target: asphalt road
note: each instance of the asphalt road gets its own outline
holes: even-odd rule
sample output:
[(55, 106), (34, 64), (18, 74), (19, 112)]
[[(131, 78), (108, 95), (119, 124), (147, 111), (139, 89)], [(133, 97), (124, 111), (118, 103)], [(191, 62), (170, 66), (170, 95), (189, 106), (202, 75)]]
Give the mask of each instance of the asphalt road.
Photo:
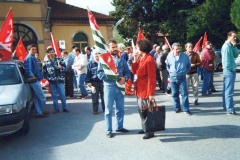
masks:
[[(222, 73), (218, 71), (215, 75), (215, 88), (220, 92), (212, 94), (210, 97), (203, 97), (199, 96), (199, 106), (193, 106), (192, 90), (190, 93), (190, 109), (193, 114), (192, 116), (188, 116), (184, 113), (175, 114), (174, 110), (172, 97), (166, 95), (156, 91), (156, 99), (158, 104), (166, 105), (166, 131), (156, 132), (154, 138), (147, 140), (143, 140), (142, 135), (136, 134), (141, 128), (140, 119), (137, 108), (135, 96), (125, 96), (125, 112), (124, 127), (131, 131), (128, 133), (119, 133), (113, 132), (114, 138), (106, 138), (105, 131), (104, 115), (99, 106), (100, 111), (98, 115), (93, 115), (90, 95), (86, 100), (72, 99), (67, 101), (69, 113), (60, 112), (57, 114), (52, 114), (53, 108), (52, 101), (47, 101), (46, 109), (51, 111), (49, 118), (34, 118), (34, 110), (31, 111), (30, 130), (26, 136), (20, 136), (16, 137), (12, 136), (5, 137), (0, 139), (0, 160), (58, 160), (99, 159), (165, 159), (175, 160), (212, 159), (221, 159), (232, 160), (240, 159), (240, 116), (229, 116), (222, 110)], [(240, 113), (240, 76), (238, 72), (236, 80), (234, 100), (235, 106), (235, 110)], [(199, 89), (201, 91), (202, 82), (200, 82)], [(115, 123), (115, 119), (113, 115), (113, 124)], [(50, 94), (46, 94), (48, 100)], [(79, 95), (76, 91), (75, 97)], [(114, 124), (112, 129), (115, 130)]]

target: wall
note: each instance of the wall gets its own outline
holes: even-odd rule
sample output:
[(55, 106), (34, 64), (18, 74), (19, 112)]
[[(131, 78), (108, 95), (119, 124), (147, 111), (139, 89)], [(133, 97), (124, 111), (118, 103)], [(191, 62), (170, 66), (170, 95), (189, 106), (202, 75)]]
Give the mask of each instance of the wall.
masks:
[[(66, 49), (64, 49), (68, 52), (71, 52), (72, 42), (72, 37), (74, 33), (80, 30), (84, 32), (88, 36), (89, 40), (88, 39), (89, 44), (87, 44), (91, 47), (95, 44), (93, 39), (91, 30), (90, 26), (53, 26), (52, 28), (52, 32), (57, 42), (59, 42), (59, 40), (65, 40), (66, 45)], [(108, 38), (107, 31), (107, 27), (105, 26), (99, 26), (100, 31), (102, 34), (106, 42), (107, 42), (107, 36)]]

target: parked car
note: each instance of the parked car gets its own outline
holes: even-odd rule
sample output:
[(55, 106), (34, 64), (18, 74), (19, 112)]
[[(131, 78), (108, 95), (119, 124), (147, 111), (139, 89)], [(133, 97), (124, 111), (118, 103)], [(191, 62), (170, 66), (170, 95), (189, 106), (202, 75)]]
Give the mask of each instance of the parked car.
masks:
[(33, 101), (32, 97), (31, 90), (29, 83), (34, 83), (38, 80), (34, 78), (25, 79), (23, 75), (24, 69), (23, 62), (19, 61), (14, 61), (9, 60), (5, 61), (0, 61), (0, 136), (7, 135), (17, 132), (22, 135), (28, 133), (29, 129), (29, 114)]
[(219, 50), (215, 51), (215, 52), (217, 56), (217, 62), (215, 70), (218, 71), (222, 71), (223, 70), (222, 67), (222, 59), (221, 50)]
[[(235, 62), (237, 66), (236, 70), (238, 70), (239, 72), (240, 68), (240, 55), (235, 59)], [(240, 53), (240, 51), (238, 52)]]

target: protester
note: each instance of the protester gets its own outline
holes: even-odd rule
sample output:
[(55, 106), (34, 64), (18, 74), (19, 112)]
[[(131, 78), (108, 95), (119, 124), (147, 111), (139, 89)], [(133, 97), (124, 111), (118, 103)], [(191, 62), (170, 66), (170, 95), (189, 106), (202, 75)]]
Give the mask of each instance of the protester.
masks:
[[(138, 52), (141, 57), (137, 60), (138, 56), (136, 52), (134, 55), (134, 60), (132, 64), (131, 63), (132, 68), (132, 72), (138, 76), (136, 83), (135, 81), (134, 90), (135, 94), (138, 98), (138, 108), (142, 123), (145, 121), (147, 115), (145, 115), (141, 114), (141, 110), (142, 110), (148, 107), (148, 102), (154, 100), (155, 91), (156, 85), (156, 72), (152, 72), (157, 69), (156, 68), (156, 64), (151, 56), (149, 52), (151, 51), (151, 44), (148, 40), (144, 39), (137, 41), (137, 53)], [(144, 135), (143, 139), (148, 139), (154, 137), (154, 132), (149, 132)], [(137, 133), (141, 134), (144, 134), (144, 130), (142, 130)]]
[(39, 54), (37, 53), (36, 52), (35, 56), (38, 66), (39, 70), (41, 74), (42, 75), (43, 75), (42, 72), (42, 63), (43, 63), (41, 59), (39, 58)]
[(172, 95), (174, 102), (175, 112), (177, 113), (181, 112), (180, 102), (179, 97), (179, 88), (182, 98), (183, 111), (188, 115), (191, 115), (191, 113), (189, 109), (189, 105), (187, 88), (186, 79), (186, 75), (189, 71), (191, 68), (191, 63), (188, 55), (180, 51), (180, 43), (174, 43), (172, 46), (173, 52), (170, 52), (167, 57), (166, 61), (167, 69), (170, 74), (170, 79), (171, 85)]
[(49, 81), (49, 85), (51, 90), (52, 98), (54, 106), (54, 109), (53, 114), (55, 114), (59, 112), (59, 108), (57, 94), (57, 92), (60, 98), (61, 99), (63, 112), (69, 112), (69, 110), (67, 108), (65, 93), (64, 88), (64, 82), (65, 76), (64, 78), (64, 73), (66, 69), (66, 66), (63, 59), (57, 57), (53, 48), (48, 48), (47, 52), (49, 55), (48, 59), (43, 63), (43, 74), (45, 78)]
[(91, 53), (91, 50), (89, 46), (86, 46), (85, 48), (85, 52), (87, 55), (87, 62), (88, 62), (94, 58), (91, 57), (93, 57)]
[(207, 40), (205, 48), (203, 49), (201, 54), (202, 68), (202, 72), (204, 77), (203, 78), (202, 92), (202, 96), (209, 96), (210, 94), (210, 87), (211, 75), (211, 71), (212, 73), (214, 69), (213, 65), (214, 55), (212, 52), (214, 52), (212, 42), (208, 41)]
[(222, 47), (222, 54), (223, 74), (223, 91), (222, 95), (223, 99), (223, 109), (226, 110), (227, 108), (227, 114), (230, 115), (239, 115), (235, 112), (234, 107), (233, 99), (234, 91), (234, 86), (236, 75), (236, 67), (235, 58), (237, 58), (239, 54), (238, 48), (236, 46), (236, 41), (237, 33), (234, 31), (232, 31), (227, 34), (227, 42), (226, 40)]
[(93, 114), (96, 115), (98, 114), (99, 98), (99, 92), (101, 96), (101, 102), (103, 113), (105, 110), (105, 108), (103, 96), (104, 95), (103, 90), (103, 81), (98, 78), (97, 75), (97, 71), (99, 60), (99, 56), (96, 50), (93, 51), (93, 56), (94, 58), (88, 63), (87, 68), (87, 74), (85, 80), (89, 87), (92, 88), (92, 98)]
[(72, 65), (77, 66), (77, 69), (75, 69), (75, 72), (77, 72), (79, 88), (80, 88), (81, 92), (82, 95), (76, 98), (82, 99), (86, 99), (88, 97), (88, 93), (85, 87), (84, 82), (86, 75), (87, 67), (86, 69), (87, 63), (87, 56), (82, 53), (79, 52), (81, 51), (77, 48), (76, 50), (75, 48), (75, 57), (74, 64)]
[(27, 56), (24, 61), (25, 75), (26, 78), (37, 78), (37, 82), (33, 83), (29, 83), (30, 86), (32, 91), (33, 100), (36, 112), (36, 117), (48, 117), (49, 111), (44, 111), (45, 106), (46, 102), (46, 98), (42, 90), (40, 81), (42, 77), (42, 76), (39, 70), (38, 65), (36, 60), (35, 55), (37, 52), (37, 46), (33, 44), (29, 45), (28, 48), (27, 47), (29, 53)]
[[(73, 73), (73, 79), (74, 91), (77, 91), (78, 89), (77, 79), (76, 76), (77, 78), (75, 71), (73, 70), (74, 75)], [(72, 58), (74, 62), (75, 56), (75, 49), (77, 49), (77, 47), (78, 46), (74, 45), (72, 47), (72, 52), (70, 52), (68, 56)]]
[(62, 57), (64, 60), (65, 66), (66, 64), (65, 77), (65, 94), (66, 98), (72, 98), (74, 96), (73, 81), (73, 75), (74, 73), (72, 69), (72, 64), (73, 66), (74, 60), (72, 58), (72, 56), (71, 58), (65, 50), (63, 53), (62, 51)]
[(159, 63), (160, 64), (159, 69), (160, 67), (160, 77), (162, 81), (164, 92), (167, 94), (168, 78), (169, 73), (168, 73), (166, 65), (166, 61), (165, 63), (167, 57), (169, 53), (169, 49), (168, 45), (163, 45), (162, 48), (163, 52), (162, 52), (160, 57), (156, 60), (158, 64)]
[[(158, 84), (159, 90), (163, 90), (163, 84), (161, 76), (162, 76), (160, 70), (160, 63), (161, 51), (161, 47), (159, 46), (156, 47), (156, 52), (153, 58), (154, 58), (157, 68), (156, 66), (156, 79), (158, 82)], [(159, 61), (156, 60), (159, 59)], [(163, 92), (164, 94), (164, 91)]]
[[(128, 65), (131, 71), (131, 65), (134, 59), (134, 54), (136, 53), (132, 53), (132, 55), (131, 53), (127, 62)], [(136, 75), (131, 72), (131, 76), (132, 84), (136, 81)], [(138, 59), (140, 56), (141, 55), (138, 55)]]
[(133, 50), (131, 46), (129, 46), (125, 49), (127, 50), (125, 51), (121, 54), (121, 58), (125, 60), (127, 62), (129, 58), (130, 55), (132, 54)]
[[(202, 67), (200, 67), (202, 66), (198, 67), (197, 72), (198, 70), (198, 78), (200, 74), (200, 80), (203, 81)], [(202, 46), (200, 45), (199, 44), (199, 48), (198, 52), (197, 52), (201, 60), (201, 58)]]
[[(124, 110), (124, 97), (121, 91), (118, 87), (115, 80), (108, 79), (105, 74), (102, 66), (100, 62), (98, 65), (98, 78), (104, 82), (104, 96), (105, 110), (105, 114), (106, 134), (108, 138), (112, 138), (112, 114), (114, 102), (115, 100), (115, 104), (116, 108), (115, 111), (116, 125), (115, 130), (116, 128), (116, 132), (129, 132), (127, 129), (123, 128)], [(108, 42), (108, 47), (111, 54), (113, 58), (113, 61), (116, 65), (119, 77), (121, 79), (118, 83), (121, 85), (128, 81), (130, 77), (130, 71), (128, 66), (125, 60), (121, 59), (117, 54), (118, 52), (117, 43), (115, 40), (111, 39)]]
[(193, 91), (194, 103), (196, 105), (198, 105), (198, 77), (197, 68), (201, 66), (201, 61), (199, 55), (197, 53), (193, 52), (193, 44), (190, 42), (188, 42), (185, 46), (187, 56), (188, 55), (191, 62), (191, 70), (187, 73), (186, 77), (187, 83), (187, 89), (189, 94), (189, 90), (190, 80), (191, 82)]
[(153, 58), (156, 52), (156, 50), (157, 44), (155, 44), (154, 43), (153, 48), (150, 53), (150, 54)]
[(211, 73), (210, 90), (210, 93), (215, 92), (220, 92), (216, 90), (214, 86), (214, 82), (213, 84), (214, 80), (214, 69), (215, 69), (217, 64), (217, 60), (218, 58), (216, 52), (215, 54), (215, 50), (214, 52), (210, 52), (214, 55), (213, 66), (213, 71)]

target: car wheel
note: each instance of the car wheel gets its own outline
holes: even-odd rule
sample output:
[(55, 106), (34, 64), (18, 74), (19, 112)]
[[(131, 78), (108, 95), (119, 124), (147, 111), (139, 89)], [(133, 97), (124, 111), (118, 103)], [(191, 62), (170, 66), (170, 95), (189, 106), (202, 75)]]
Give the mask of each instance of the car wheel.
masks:
[(29, 109), (25, 108), (25, 113), (23, 127), (18, 131), (18, 135), (25, 135), (29, 132), (30, 124), (29, 125), (30, 120), (28, 112), (28, 110)]

